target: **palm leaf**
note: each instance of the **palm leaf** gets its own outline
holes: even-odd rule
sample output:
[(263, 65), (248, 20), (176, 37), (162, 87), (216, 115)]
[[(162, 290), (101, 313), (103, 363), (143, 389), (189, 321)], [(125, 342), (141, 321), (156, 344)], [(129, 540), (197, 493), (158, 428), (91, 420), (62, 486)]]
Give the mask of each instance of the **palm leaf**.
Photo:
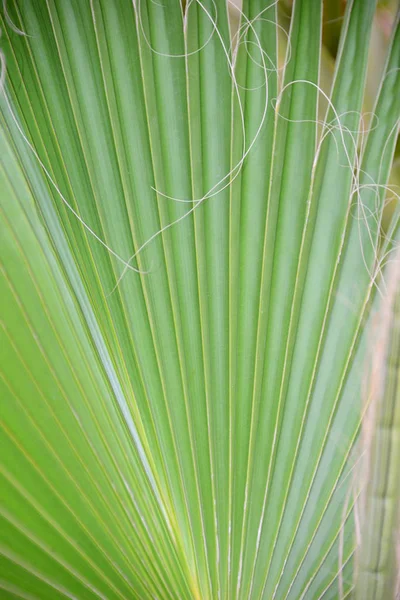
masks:
[(399, 472), (398, 468), (399, 452), (398, 432), (399, 428), (399, 375), (400, 371), (399, 364), (400, 349), (399, 338), (399, 307), (398, 288), (399, 262), (397, 258), (391, 265), (392, 275), (388, 292), (380, 307), (375, 319), (374, 353), (370, 378), (369, 404), (363, 426), (364, 433), (363, 438), (364, 452), (366, 457), (365, 471), (362, 476), (366, 485), (361, 486), (362, 492), (356, 506), (359, 523), (359, 533), (357, 558), (356, 597), (362, 598), (395, 597), (398, 580), (397, 568), (398, 558), (397, 539), (398, 535), (399, 501)]
[[(331, 93), (324, 97), (319, 89), (323, 3), (294, 1), (284, 66), (279, 64), (283, 41), (276, 3), (245, 0), (242, 9), (229, 7), (241, 19), (236, 35), (231, 32), (226, 1), (177, 2), (79, 0), (16, 0), (5, 5), (0, 22), (6, 79), (1, 101), (1, 184), (3, 280), (1, 467), (0, 587), (4, 598), (277, 598), (335, 598), (351, 593), (354, 549), (353, 473), (358, 467), (357, 440), (363, 413), (362, 387), (370, 307), (377, 279), (398, 230), (398, 211), (394, 210), (388, 236), (382, 243), (381, 222), (398, 130), (400, 108), (399, 21), (397, 17), (371, 125), (366, 132), (362, 112), (374, 2), (347, 1)], [(323, 122), (317, 121), (322, 103), (328, 106)]]

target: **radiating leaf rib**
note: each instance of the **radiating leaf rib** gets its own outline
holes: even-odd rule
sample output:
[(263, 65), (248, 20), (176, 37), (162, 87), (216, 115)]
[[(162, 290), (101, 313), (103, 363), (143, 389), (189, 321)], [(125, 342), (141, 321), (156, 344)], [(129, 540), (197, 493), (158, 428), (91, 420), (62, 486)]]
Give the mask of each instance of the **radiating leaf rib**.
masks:
[[(353, 566), (352, 562), (354, 554), (354, 549), (353, 528), (348, 526), (346, 530), (347, 537), (342, 541), (340, 538), (340, 531), (337, 537), (328, 549), (322, 556), (318, 568), (303, 586), (301, 591), (294, 592), (303, 600), (308, 596), (318, 598), (323, 598), (327, 595), (332, 595), (335, 597), (343, 597), (349, 589), (353, 587), (353, 582), (351, 576)], [(345, 518), (343, 524), (346, 524)], [(347, 576), (350, 571), (350, 577)]]
[[(43, 572), (38, 565), (34, 565), (27, 560), (18, 556), (15, 552), (11, 552), (8, 547), (0, 547), (4, 567), (8, 578), (11, 582), (15, 581), (23, 584), (27, 589), (36, 591), (36, 588), (40, 594), (44, 593), (44, 597), (50, 593), (57, 598), (66, 598), (75, 599), (76, 595), (55, 578)], [(86, 588), (85, 593), (90, 593)]]
[[(193, 277), (197, 290), (197, 297), (195, 301), (197, 308), (196, 322), (198, 326), (197, 335), (192, 345), (196, 355), (197, 369), (191, 369), (191, 378), (194, 384), (195, 396), (193, 404), (193, 418), (202, 494), (202, 509), (205, 520), (209, 575), (216, 593), (220, 585), (217, 564), (209, 557), (218, 555), (218, 529), (216, 509), (214, 458), (210, 425), (210, 406), (209, 367), (206, 354), (207, 334), (205, 330), (207, 303), (205, 288), (204, 239), (204, 218), (203, 207), (194, 210), (195, 204), (189, 202), (186, 209), (194, 212), (193, 216), (189, 217), (193, 224), (194, 260)], [(202, 179), (201, 150), (201, 121), (198, 117), (200, 89), (198, 51), (203, 45), (203, 40), (199, 34), (198, 13), (201, 9), (195, 2), (186, 7), (184, 36), (188, 130), (188, 155), (190, 178), (190, 189), (187, 200), (201, 198), (203, 192)]]
[[(208, 528), (207, 544), (209, 556), (219, 557), (220, 548), (216, 496), (215, 453), (215, 443), (213, 435), (211, 396), (211, 376), (209, 356), (210, 338), (210, 331), (207, 325), (209, 316), (205, 246), (205, 209), (201, 200), (206, 192), (203, 180), (203, 145), (202, 140), (204, 136), (202, 121), (199, 117), (201, 110), (200, 102), (202, 85), (201, 70), (201, 52), (207, 41), (216, 44), (220, 43), (216, 36), (212, 19), (216, 16), (214, 11), (208, 12), (210, 7), (194, 2), (187, 6), (185, 17), (186, 88), (188, 107), (188, 124), (191, 189), (189, 195), (193, 203), (188, 204), (188, 209), (193, 211), (193, 233), (196, 265), (193, 273), (197, 279), (199, 343), (198, 367), (192, 375), (196, 379), (195, 424), (197, 446), (203, 455), (204, 465), (201, 475), (203, 498), (203, 511), (208, 510), (207, 520)], [(220, 593), (221, 583), (217, 561), (209, 560), (209, 566), (216, 595)], [(205, 24), (200, 28), (200, 20), (204, 20)], [(214, 197), (209, 201), (215, 201)]]
[[(32, 594), (26, 591), (21, 589), (18, 585), (15, 585), (9, 580), (0, 579), (0, 588), (5, 599), (9, 599), (22, 598), (25, 600), (38, 600), (38, 596)], [(46, 600), (51, 597), (47, 595), (43, 595), (43, 599)], [(52, 597), (58, 598), (61, 596), (57, 595)]]
[[(216, 508), (218, 532), (217, 564), (219, 564), (221, 588), (220, 592), (223, 598), (225, 582), (224, 576), (228, 569), (228, 554), (229, 516), (227, 511), (229, 494), (229, 446), (227, 425), (228, 419), (228, 355), (229, 333), (228, 310), (228, 275), (229, 271), (228, 244), (229, 191), (226, 189), (205, 203), (204, 208), (205, 236), (206, 284), (208, 307), (208, 320), (207, 324), (209, 345), (206, 350), (210, 376), (210, 398), (211, 416), (210, 423), (215, 469)], [(231, 116), (226, 104), (220, 101), (220, 93), (223, 98), (230, 98), (231, 74), (228, 61), (230, 42), (225, 2), (218, 2), (216, 6), (219, 32), (218, 39), (214, 36), (214, 44), (208, 44), (201, 52), (200, 57), (202, 141), (203, 165), (203, 193), (207, 192), (229, 173), (230, 165), (230, 138)], [(203, 33), (203, 39), (210, 26), (203, 13), (200, 17), (199, 31)], [(218, 136), (214, 135), (216, 125), (218, 125)], [(211, 2), (204, 4), (211, 10)]]
[[(231, 567), (232, 571), (231, 594), (237, 594), (241, 584), (249, 502), (254, 443), (254, 429), (258, 413), (259, 397), (257, 388), (253, 389), (252, 379), (257, 368), (258, 320), (262, 266), (261, 259), (267, 206), (268, 180), (266, 176), (270, 168), (274, 119), (272, 103), (277, 94), (276, 57), (276, 7), (257, 2), (246, 2), (243, 7), (244, 13), (238, 40), (239, 48), (235, 72), (240, 94), (238, 99), (234, 89), (233, 104), (235, 112), (232, 169), (246, 156), (243, 168), (231, 185), (230, 234), (231, 243), (230, 256), (230, 283), (231, 295), (230, 306), (231, 352), (231, 422), (237, 426), (231, 425), (232, 465), (234, 480), (232, 491), (233, 497)], [(242, 115), (244, 119), (244, 136), (242, 132)]]
[(191, 5), (188, 12), (187, 33), (187, 47), (189, 54), (187, 61), (188, 91), (190, 122), (190, 149), (192, 180), (192, 194), (194, 213), (197, 271), (201, 321), (202, 348), (204, 359), (204, 416), (207, 438), (201, 443), (206, 447), (210, 462), (209, 471), (212, 480), (207, 491), (208, 501), (214, 504), (212, 517), (216, 532), (209, 540), (216, 539), (214, 550), (216, 569), (216, 593), (226, 596), (228, 559), (229, 517), (229, 494), (228, 389), (228, 229), (230, 150), (230, 96), (231, 84), (230, 47), (226, 3), (205, 1)]

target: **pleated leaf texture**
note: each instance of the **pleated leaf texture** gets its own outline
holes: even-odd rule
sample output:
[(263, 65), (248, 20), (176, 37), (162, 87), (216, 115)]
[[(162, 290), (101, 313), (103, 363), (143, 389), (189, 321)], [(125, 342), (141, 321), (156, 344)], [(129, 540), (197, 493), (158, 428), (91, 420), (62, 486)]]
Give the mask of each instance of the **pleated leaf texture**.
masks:
[(355, 599), (368, 600), (372, 598), (398, 598), (400, 591), (400, 571), (398, 561), (398, 554), (400, 494), (400, 345), (400, 255), (390, 268), (393, 272), (390, 281), (390, 286), (374, 319), (376, 334), (369, 380), (370, 384), (368, 408), (362, 423), (362, 434), (365, 472), (359, 474), (363, 481), (358, 501), (355, 505), (355, 515), (359, 524), (358, 547), (355, 553)]
[(228, 7), (241, 20), (237, 33), (230, 31), (226, 0), (78, 0), (8, 0), (1, 12), (0, 180), (2, 280), (1, 377), (0, 596), (2, 600), (228, 599), (327, 600), (352, 595), (357, 491), (353, 486), (361, 455), (357, 444), (364, 408), (363, 386), (371, 302), (385, 287), (380, 274), (400, 239), (398, 208), (384, 237), (380, 226), (398, 131), (400, 107), (400, 30), (397, 16), (373, 114), (362, 115), (371, 29), (376, 8), (374, 0), (347, 0), (331, 94), (325, 96), (319, 85), (323, 4), (318, 0), (295, 0), (286, 41), (275, 2), (245, 0), (242, 9)]

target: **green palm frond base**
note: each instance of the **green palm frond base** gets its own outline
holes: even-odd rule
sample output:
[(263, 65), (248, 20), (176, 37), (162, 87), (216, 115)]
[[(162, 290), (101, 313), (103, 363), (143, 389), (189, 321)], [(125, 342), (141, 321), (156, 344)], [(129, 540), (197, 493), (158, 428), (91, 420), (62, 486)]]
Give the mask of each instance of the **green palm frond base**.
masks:
[(373, 115), (362, 114), (374, 5), (373, 0), (347, 0), (331, 93), (321, 91), (321, 38), (324, 20), (322, 1), (295, 0), (288, 32), (276, 1), (245, 0), (242, 9), (228, 4), (239, 28), (231, 33), (226, 0), (160, 0), (8, 0), (1, 13), (0, 185), (2, 280), (0, 467), (0, 596), (2, 600), (118, 600), (138, 599), (311, 600), (344, 598), (352, 594), (356, 526), (353, 508), (360, 492), (355, 483), (362, 454), (357, 442), (364, 411), (366, 360), (374, 298), (385, 293), (386, 266), (400, 240), (398, 190), (392, 189), (391, 221), (382, 236), (381, 223), (398, 132), (400, 108), (400, 27), (396, 19)]

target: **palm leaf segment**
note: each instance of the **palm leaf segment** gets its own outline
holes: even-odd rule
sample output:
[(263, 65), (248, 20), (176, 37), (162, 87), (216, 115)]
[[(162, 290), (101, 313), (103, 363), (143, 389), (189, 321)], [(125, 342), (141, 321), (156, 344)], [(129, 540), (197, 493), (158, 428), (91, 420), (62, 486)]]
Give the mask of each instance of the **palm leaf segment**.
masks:
[[(380, 244), (380, 224), (398, 128), (400, 93), (400, 33), (397, 21), (373, 117), (368, 127), (361, 115), (374, 1), (347, 1), (332, 93), (325, 97), (318, 87), (323, 3), (297, 0), (294, 5), (284, 65), (277, 64), (283, 48), (276, 3), (245, 0), (236, 37), (231, 36), (225, 1), (196, 0), (181, 7), (178, 1), (20, 1), (5, 5), (0, 26), (6, 81), (1, 100), (0, 198), (2, 207), (3, 305), (2, 351), (0, 583), (2, 598), (50, 599), (203, 598), (337, 598), (339, 579), (344, 595), (351, 592), (354, 543), (352, 508), (357, 496), (352, 475), (360, 458), (354, 450), (361, 419), (362, 379), (369, 299), (392, 244)], [(395, 210), (390, 232), (398, 232)], [(319, 116), (321, 103), (328, 107), (323, 119)]]

